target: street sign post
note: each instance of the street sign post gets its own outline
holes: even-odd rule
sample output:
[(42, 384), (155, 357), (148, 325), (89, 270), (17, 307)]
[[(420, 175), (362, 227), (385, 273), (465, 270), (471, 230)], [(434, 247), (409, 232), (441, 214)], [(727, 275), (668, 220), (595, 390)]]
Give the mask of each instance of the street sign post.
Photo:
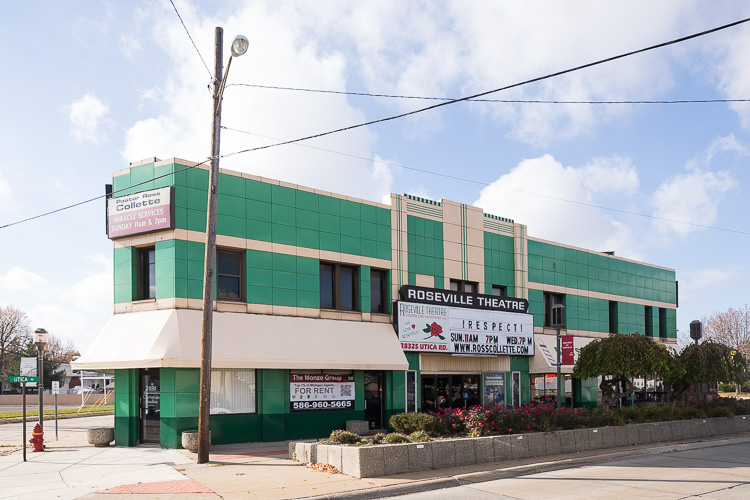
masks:
[(10, 376), (9, 378), (10, 383), (19, 383), (23, 384), (28, 383), (37, 383), (38, 381), (38, 377), (36, 376)]
[(38, 376), (9, 376), (9, 383), (20, 383), (22, 386), (22, 435), (23, 461), (26, 462), (26, 383), (38, 383)]
[(55, 440), (58, 441), (58, 395), (60, 391), (59, 381), (52, 381), (52, 393), (54, 394), (55, 406), (55, 432), (56, 436)]

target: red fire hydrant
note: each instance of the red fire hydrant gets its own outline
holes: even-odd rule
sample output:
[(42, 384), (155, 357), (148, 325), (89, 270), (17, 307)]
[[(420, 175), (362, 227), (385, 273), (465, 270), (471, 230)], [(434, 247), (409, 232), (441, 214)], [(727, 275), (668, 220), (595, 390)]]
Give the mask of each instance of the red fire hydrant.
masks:
[(42, 428), (38, 422), (33, 429), (32, 433), (32, 437), (29, 441), (33, 446), (33, 452), (39, 452), (44, 451), (43, 438), (44, 432), (43, 434)]

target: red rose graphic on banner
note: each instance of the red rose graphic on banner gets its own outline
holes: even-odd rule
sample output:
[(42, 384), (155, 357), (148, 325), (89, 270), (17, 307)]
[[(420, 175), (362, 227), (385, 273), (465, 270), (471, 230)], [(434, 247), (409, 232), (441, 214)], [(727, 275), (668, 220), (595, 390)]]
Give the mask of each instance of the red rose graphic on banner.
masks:
[(435, 322), (431, 324), (426, 324), (426, 328), (422, 330), (426, 333), (430, 333), (430, 336), (424, 339), (427, 340), (433, 337), (437, 337), (441, 340), (446, 339), (440, 334), (444, 331), (441, 326)]

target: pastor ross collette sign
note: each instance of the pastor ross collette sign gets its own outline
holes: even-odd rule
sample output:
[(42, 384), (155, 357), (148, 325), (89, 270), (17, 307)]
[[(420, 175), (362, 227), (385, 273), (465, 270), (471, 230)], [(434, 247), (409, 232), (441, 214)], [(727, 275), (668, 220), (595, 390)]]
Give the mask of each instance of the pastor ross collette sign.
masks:
[(173, 229), (174, 225), (172, 194), (171, 186), (120, 197), (109, 199), (107, 205), (108, 237), (112, 239), (163, 230)]
[[(464, 355), (515, 355), (530, 356), (534, 354), (533, 328), (533, 315), (526, 313), (529, 304), (524, 299), (506, 298), (452, 291), (428, 290), (433, 293), (413, 293), (418, 287), (403, 287), (400, 294), (403, 300), (396, 302), (397, 328), (402, 350)], [(425, 296), (425, 302), (418, 301)]]

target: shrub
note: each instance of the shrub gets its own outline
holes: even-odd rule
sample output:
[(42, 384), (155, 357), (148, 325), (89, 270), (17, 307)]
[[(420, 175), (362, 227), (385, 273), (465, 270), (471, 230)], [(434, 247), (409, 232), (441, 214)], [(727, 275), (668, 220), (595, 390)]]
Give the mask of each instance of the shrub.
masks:
[(617, 426), (622, 426), (626, 425), (625, 420), (621, 415), (615, 412), (607, 412), (599, 409), (591, 413), (591, 425), (596, 427)]
[(711, 418), (722, 417), (734, 417), (734, 412), (730, 408), (722, 406), (718, 406), (711, 409), (707, 412), (707, 416)]
[(422, 431), (415, 431), (408, 436), (410, 441), (413, 442), (426, 442), (430, 441), (430, 437), (426, 432)]
[(442, 433), (442, 425), (438, 417), (423, 413), (404, 413), (393, 415), (389, 420), (389, 425), (397, 432), (405, 434), (410, 434), (416, 431), (420, 431), (437, 434)]
[(360, 442), (362, 438), (358, 435), (344, 430), (334, 430), (329, 437), (328, 441), (332, 443), (343, 444), (356, 444)]
[(383, 432), (379, 432), (372, 437), (372, 440), (374, 444), (379, 444), (383, 443), (387, 434)]
[(674, 413), (674, 418), (677, 419), (684, 420), (691, 419), (704, 418), (707, 416), (705, 411), (701, 408), (693, 406), (689, 406), (685, 407), (676, 407)]
[(386, 435), (384, 439), (385, 443), (389, 444), (410, 443), (409, 437), (401, 433), (391, 433)]

